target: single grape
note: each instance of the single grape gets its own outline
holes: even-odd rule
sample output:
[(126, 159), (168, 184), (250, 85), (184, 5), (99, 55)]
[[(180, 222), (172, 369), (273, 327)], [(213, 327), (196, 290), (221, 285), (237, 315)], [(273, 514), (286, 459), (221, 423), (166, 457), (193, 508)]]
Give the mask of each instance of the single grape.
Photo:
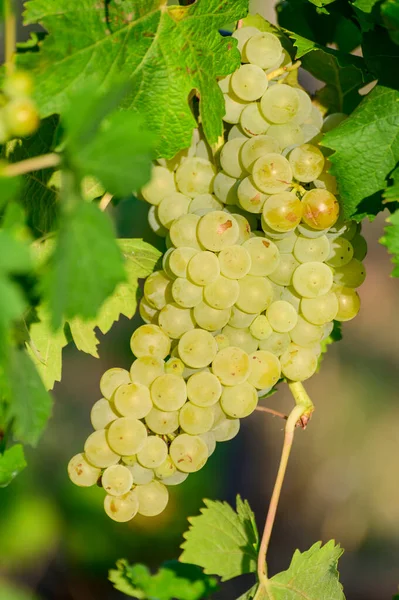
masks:
[[(295, 116), (293, 117), (292, 122), (301, 125), (309, 121), (318, 132), (320, 131), (322, 124), (322, 116), (320, 112), (317, 108), (313, 106), (311, 99), (308, 93), (304, 90), (300, 88), (296, 87), (296, 91), (298, 95), (299, 101), (299, 105), (298, 110)], [(313, 108), (316, 110), (313, 113)]]
[(93, 429), (97, 430), (104, 429), (114, 420), (118, 418), (118, 414), (114, 411), (109, 401), (103, 398), (102, 398), (93, 405), (91, 412), (91, 422)]
[(223, 385), (237, 385), (244, 382), (248, 378), (249, 372), (249, 361), (248, 354), (241, 349), (233, 346), (230, 346), (218, 352), (212, 363), (212, 371), (219, 379)]
[(221, 275), (215, 281), (204, 288), (204, 298), (207, 304), (216, 309), (226, 309), (231, 307), (238, 299), (240, 291), (239, 282), (236, 280), (227, 278)]
[(331, 241), (330, 249), (330, 253), (326, 262), (330, 266), (335, 268), (337, 267), (341, 267), (349, 263), (352, 259), (354, 255), (354, 249), (350, 241), (341, 237), (339, 237)]
[(162, 330), (159, 326), (153, 325), (144, 325), (135, 330), (131, 338), (130, 344), (133, 354), (138, 358), (146, 356), (150, 356), (164, 359), (169, 354), (171, 343), (169, 338)]
[(139, 304), (139, 313), (142, 320), (147, 324), (158, 324), (158, 320), (159, 310), (154, 308), (150, 305), (145, 297), (142, 297)]
[(258, 159), (256, 161), (253, 167), (252, 175), (255, 184), (259, 189), (265, 193), (272, 194), (285, 191), (292, 181), (292, 171), (288, 160), (279, 154), (275, 153), (269, 153)]
[(261, 33), (256, 27), (248, 26), (246, 27), (238, 28), (233, 32), (232, 37), (238, 40), (237, 46), (239, 51), (242, 52), (245, 45), (248, 40), (252, 37)]
[(233, 124), (238, 124), (243, 110), (247, 104), (247, 103), (236, 96), (231, 89), (228, 93), (224, 93), (225, 113), (223, 120), (228, 123)]
[(248, 382), (258, 389), (271, 388), (278, 382), (281, 374), (281, 370), (280, 363), (277, 357), (271, 352), (263, 350), (256, 351), (249, 356), (250, 366), (250, 373), (248, 378)]
[(175, 302), (180, 306), (187, 309), (192, 308), (199, 304), (201, 302), (203, 295), (203, 288), (199, 285), (197, 285), (185, 278), (178, 278), (173, 282), (172, 289), (172, 295)]
[(187, 381), (187, 391), (188, 399), (195, 405), (202, 407), (206, 407), (213, 406), (220, 398), (222, 391), (222, 387), (217, 377), (213, 374), (207, 371), (204, 371), (193, 374)]
[(179, 485), (184, 482), (187, 478), (189, 474), (190, 473), (184, 473), (181, 471), (176, 470), (176, 472), (172, 475), (162, 480), (162, 484), (169, 486)]
[(226, 418), (213, 430), (216, 442), (224, 442), (229, 441), (235, 437), (239, 433), (240, 425), (240, 419)]
[(229, 142), (233, 139), (238, 138), (242, 138), (245, 140), (249, 139), (248, 138), (248, 134), (245, 133), (240, 125), (233, 125), (230, 130), (227, 138)]
[(136, 491), (139, 503), (139, 508), (138, 513), (144, 516), (151, 517), (156, 516), (163, 512), (168, 504), (169, 496), (167, 488), (161, 483), (157, 481), (153, 481), (150, 483), (137, 486)]
[(170, 434), (177, 430), (179, 425), (178, 420), (178, 411), (162, 411), (154, 407), (150, 412), (145, 419), (146, 425), (151, 431), (160, 435), (165, 435)]
[(231, 86), (234, 93), (241, 101), (250, 102), (257, 100), (263, 96), (268, 87), (268, 79), (264, 71), (256, 65), (251, 64), (247, 64), (239, 67), (233, 74), (231, 80)]
[(101, 483), (105, 491), (112, 496), (122, 496), (128, 493), (133, 484), (133, 477), (131, 471), (125, 466), (119, 464), (108, 467), (104, 472), (101, 479)]
[(149, 469), (153, 469), (160, 466), (166, 459), (168, 455), (168, 446), (161, 438), (155, 435), (147, 437), (144, 445), (137, 454), (137, 460), (142, 466)]
[(227, 336), (229, 340), (229, 344), (236, 347), (240, 348), (249, 354), (250, 353), (255, 351), (258, 347), (258, 340), (253, 336), (248, 328), (235, 328), (229, 325), (228, 325), (222, 330), (222, 334)]
[(107, 439), (107, 433), (105, 429), (101, 430), (98, 430), (91, 434), (87, 439), (84, 447), (85, 457), (94, 467), (105, 468), (111, 466), (119, 462), (119, 456), (111, 449)]
[(288, 232), (295, 229), (302, 219), (303, 209), (302, 203), (295, 193), (291, 192), (280, 192), (269, 197), (263, 206), (262, 214), (265, 221), (270, 228), (278, 232)]
[(339, 307), (338, 300), (336, 294), (332, 292), (326, 294), (315, 298), (303, 298), (301, 302), (301, 311), (306, 320), (316, 325), (323, 325), (335, 319), (337, 315)]
[(184, 363), (190, 367), (197, 368), (202, 368), (208, 366), (213, 360), (217, 353), (217, 345), (211, 333), (200, 329), (195, 329), (184, 334), (180, 340), (178, 346), (179, 354)]
[(289, 303), (294, 307), (297, 312), (299, 312), (300, 304), (302, 299), (300, 295), (298, 295), (294, 288), (291, 286), (287, 286), (289, 287), (283, 287), (281, 293), (280, 298), (278, 299), (285, 301)]
[(229, 340), (227, 336), (223, 334), (218, 334), (216, 335), (215, 336), (215, 341), (217, 342), (218, 350), (219, 351), (230, 346), (231, 345)]
[(179, 376), (182, 376), (185, 368), (185, 366), (183, 362), (180, 358), (175, 357), (171, 357), (165, 364), (165, 374), (171, 374)]
[(219, 309), (214, 308), (205, 302), (200, 302), (193, 310), (193, 315), (196, 322), (199, 327), (208, 331), (215, 331), (219, 330), (225, 326), (229, 320), (231, 312), (231, 308)]
[(265, 155), (265, 154), (276, 153), (280, 151), (280, 146), (273, 138), (267, 135), (259, 135), (248, 140), (244, 143), (241, 149), (241, 159), (243, 165), (248, 172), (252, 171), (253, 166), (257, 160)]
[(354, 258), (351, 261), (343, 266), (334, 269), (334, 282), (340, 285), (351, 288), (357, 288), (361, 286), (364, 282), (366, 277), (366, 272), (364, 264), (360, 261)]
[(69, 461), (68, 468), (68, 475), (71, 481), (76, 485), (82, 487), (89, 487), (96, 484), (101, 474), (101, 469), (90, 464), (87, 460), (85, 454), (80, 453), (75, 456)]
[(201, 218), (197, 228), (199, 242), (208, 250), (215, 252), (219, 252), (224, 248), (235, 244), (238, 238), (239, 232), (238, 224), (232, 216), (222, 211), (214, 211)]
[(294, 230), (291, 234), (279, 240), (273, 241), (279, 250), (280, 254), (288, 254), (292, 253), (298, 236), (298, 232)]
[(216, 448), (216, 442), (215, 435), (213, 431), (209, 431), (199, 435), (200, 438), (204, 441), (207, 446), (208, 450), (208, 456), (211, 456), (214, 452)]
[(176, 303), (166, 304), (159, 314), (158, 321), (159, 326), (162, 330), (169, 338), (178, 339), (185, 333), (195, 328), (195, 321), (192, 310), (189, 308), (183, 308)]
[(320, 176), (323, 170), (325, 160), (323, 154), (316, 146), (309, 144), (304, 144), (292, 150), (289, 155), (289, 161), (291, 165), (294, 178), (301, 182), (306, 182), (304, 183), (312, 182)]
[(231, 89), (230, 83), (231, 81), (231, 74), (221, 78), (218, 80), (218, 84), (220, 89), (223, 93), (228, 93)]
[(264, 340), (268, 338), (272, 334), (273, 330), (266, 316), (262, 314), (255, 318), (250, 326), (250, 331), (253, 337), (254, 337), (258, 340)]
[(292, 282), (295, 289), (299, 295), (308, 298), (315, 298), (327, 294), (331, 289), (333, 281), (333, 273), (330, 267), (321, 262), (308, 262), (300, 265), (294, 272)]
[(181, 471), (188, 473), (192, 473), (201, 469), (206, 463), (208, 456), (208, 449), (206, 444), (200, 437), (187, 434), (179, 434), (173, 441), (170, 447), (170, 456), (176, 467)]
[(113, 520), (119, 522), (128, 522), (136, 516), (139, 508), (139, 503), (137, 489), (130, 491), (126, 494), (118, 497), (107, 495), (104, 500), (104, 509), (107, 515)]
[(242, 383), (231, 387), (225, 387), (222, 393), (221, 400), (220, 400), (222, 408), (227, 415), (233, 418), (243, 418), (249, 416), (256, 408), (258, 401), (257, 393), (254, 386), (247, 382)]
[(171, 248), (171, 252), (168, 256), (167, 262), (167, 266), (175, 278), (178, 277), (182, 277), (187, 278), (188, 274), (187, 269), (188, 269), (188, 265), (192, 257), (199, 252), (199, 250), (191, 247), (186, 247), (182, 246), (184, 247)]
[(205, 159), (196, 157), (192, 157), (186, 159), (179, 167), (176, 172), (176, 182), (180, 192), (192, 198), (199, 194), (212, 193), (213, 189), (213, 180), (216, 173), (215, 168), (211, 162)]
[(298, 112), (300, 103), (299, 102), (299, 97), (296, 89), (285, 84), (281, 84), (270, 86), (263, 95), (261, 101), (261, 108), (264, 115), (269, 122), (281, 124), (286, 123), (294, 118)]
[(279, 300), (272, 303), (268, 308), (266, 312), (266, 316), (273, 330), (282, 333), (287, 333), (294, 329), (297, 323), (298, 318), (298, 314), (294, 307), (289, 303), (283, 300)]
[(175, 220), (188, 212), (191, 199), (187, 196), (177, 192), (165, 197), (158, 206), (158, 217), (161, 224), (168, 229), (169, 229)]
[(187, 272), (190, 280), (195, 284), (199, 286), (204, 286), (215, 281), (220, 274), (220, 268), (218, 258), (215, 254), (209, 251), (203, 251), (193, 256), (189, 263)]
[(338, 219), (339, 211), (339, 205), (336, 197), (327, 190), (319, 189), (312, 189), (303, 196), (302, 201), (304, 206), (303, 221), (310, 227), (317, 230), (324, 230), (334, 225)]
[[(128, 467), (133, 476), (133, 480), (135, 485), (143, 485), (151, 482), (154, 478), (154, 470), (150, 469), (144, 467), (138, 463), (136, 457), (136, 462), (131, 466)], [(125, 462), (125, 457), (123, 457), (123, 462)]]
[(267, 199), (267, 195), (261, 192), (254, 184), (252, 177), (245, 177), (240, 183), (237, 189), (237, 193), (239, 205), (245, 210), (251, 213), (257, 214), (262, 212), (263, 205)]
[(241, 148), (245, 141), (245, 139), (237, 138), (226, 142), (223, 147), (220, 154), (220, 163), (223, 170), (226, 173), (230, 176), (237, 179), (243, 177), (243, 169), (240, 158), (240, 152)]
[(280, 261), (280, 254), (274, 243), (262, 237), (255, 237), (243, 243), (243, 247), (249, 254), (251, 261), (251, 267), (248, 274), (261, 277), (269, 275), (275, 271)]
[(295, 244), (293, 253), (295, 257), (300, 263), (315, 262), (324, 262), (329, 257), (331, 250), (330, 240), (325, 235), (312, 239), (299, 235)]
[(229, 319), (228, 324), (234, 327), (239, 328), (243, 328), (250, 327), (255, 318), (257, 317), (257, 313), (247, 313), (241, 310), (237, 306), (233, 306), (231, 310), (231, 315)]
[(130, 376), (133, 383), (140, 384), (149, 387), (155, 379), (164, 373), (164, 361), (159, 358), (151, 356), (144, 356), (134, 361), (130, 369)]
[(145, 200), (152, 205), (159, 205), (165, 197), (176, 192), (176, 188), (174, 174), (170, 172), (167, 168), (160, 166), (153, 166), (151, 178), (148, 184), (147, 184), (142, 188), (141, 192)]
[(140, 420), (129, 417), (122, 417), (112, 422), (107, 431), (107, 441), (114, 452), (122, 456), (131, 455), (136, 454), (144, 445), (147, 438), (147, 431), (145, 426)]
[(304, 133), (302, 127), (298, 125), (293, 122), (281, 124), (273, 124), (268, 128), (267, 134), (274, 139), (279, 146), (283, 149), (290, 148), (297, 145), (303, 144), (305, 140), (304, 137)]
[(241, 310), (248, 313), (260, 313), (266, 309), (271, 303), (273, 299), (273, 291), (270, 281), (265, 277), (259, 277), (248, 275), (238, 281), (239, 289), (239, 295), (236, 301), (236, 306)]
[(324, 331), (323, 327), (313, 324), (309, 322), (305, 319), (299, 316), (296, 325), (290, 333), (291, 340), (296, 344), (302, 347), (308, 347), (320, 342), (323, 337)]
[(181, 429), (186, 433), (192, 435), (199, 435), (208, 432), (212, 427), (214, 419), (213, 412), (211, 407), (200, 407), (188, 401), (180, 410), (179, 421)]
[(157, 408), (163, 411), (175, 411), (181, 408), (184, 404), (186, 402), (187, 396), (186, 384), (183, 378), (172, 374), (165, 374), (157, 378), (151, 385), (151, 397), (154, 404)]
[(169, 454), (168, 455), (165, 460), (161, 465), (154, 469), (154, 474), (157, 479), (162, 481), (162, 482), (175, 474), (177, 470)]
[(102, 394), (105, 398), (109, 400), (113, 395), (115, 391), (119, 386), (127, 383), (131, 383), (129, 372), (124, 369), (118, 368), (113, 368), (106, 371), (102, 376), (100, 382), (100, 389)]
[(249, 38), (245, 46), (245, 54), (247, 59), (251, 64), (255, 64), (263, 69), (267, 69), (273, 66), (280, 59), (282, 52), (282, 47), (280, 41), (277, 36), (267, 32), (263, 32), (250, 38)]
[(197, 229), (200, 218), (198, 215), (192, 214), (188, 214), (180, 217), (172, 223), (170, 230), (170, 238), (173, 245), (174, 246), (179, 249), (183, 247), (185, 248), (189, 247), (197, 250), (201, 249), (197, 236)]
[(132, 384), (124, 384), (117, 389), (114, 396), (115, 407), (122, 416), (128, 417), (132, 417), (136, 419), (142, 419), (149, 413), (153, 406), (149, 389), (145, 386), (139, 383), (134, 383)]
[(292, 283), (293, 275), (299, 264), (295, 257), (291, 254), (281, 254), (279, 263), (276, 269), (269, 276), (270, 280), (275, 283), (281, 286), (288, 286)]
[(217, 173), (214, 182), (214, 193), (218, 200), (224, 204), (229, 205), (235, 205), (238, 199), (237, 196), (237, 190), (238, 182), (236, 178), (232, 177), (221, 171)]
[(297, 381), (303, 381), (311, 377), (316, 371), (318, 362), (318, 358), (312, 349), (303, 348), (295, 344), (290, 344), (289, 348), (280, 356), (280, 361), (282, 373), (288, 380)]
[(259, 349), (265, 351), (269, 352), (278, 357), (282, 355), (288, 348), (291, 342), (290, 334), (286, 333), (281, 333), (273, 332), (269, 337), (259, 342)]
[(231, 279), (239, 279), (247, 275), (251, 267), (251, 257), (245, 246), (235, 245), (223, 249), (218, 255), (218, 259), (220, 267), (220, 271), (224, 277)]
[(357, 292), (353, 288), (341, 286), (334, 290), (338, 300), (339, 308), (336, 316), (336, 320), (342, 322), (351, 320), (356, 317), (360, 309), (360, 298)]
[(191, 200), (189, 207), (189, 213), (195, 213), (200, 210), (205, 209), (219, 210), (223, 210), (223, 205), (214, 195), (210, 194), (200, 194)]
[(144, 286), (144, 296), (148, 304), (158, 310), (161, 310), (167, 303), (171, 301), (171, 293), (172, 281), (163, 270), (153, 272), (146, 280)]
[(270, 125), (263, 116), (261, 111), (259, 102), (252, 102), (245, 107), (241, 113), (240, 119), (240, 123), (243, 133), (233, 139), (241, 138), (244, 143), (248, 136), (256, 136), (265, 134)]
[(28, 98), (20, 98), (20, 97), (9, 101), (3, 109), (7, 128), (12, 135), (16, 137), (24, 137), (32, 135), (38, 129), (40, 121), (36, 107), (32, 100)]

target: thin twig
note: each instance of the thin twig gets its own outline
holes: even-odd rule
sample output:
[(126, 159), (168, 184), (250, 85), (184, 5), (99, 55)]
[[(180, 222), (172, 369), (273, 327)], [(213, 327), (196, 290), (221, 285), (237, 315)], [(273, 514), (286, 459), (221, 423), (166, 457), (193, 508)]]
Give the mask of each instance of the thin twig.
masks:
[(285, 414), (275, 410), (274, 409), (262, 406), (257, 406), (255, 410), (257, 411), (269, 413), (273, 415), (281, 418), (286, 420), (288, 419), (288, 415)]
[(39, 170), (58, 166), (61, 162), (61, 158), (59, 154), (51, 153), (31, 158), (23, 161), (7, 165), (0, 170), (0, 175), (5, 176), (12, 177), (29, 173), (30, 172)]
[(99, 204), (99, 207), (101, 211), (105, 211), (111, 201), (113, 197), (114, 196), (107, 192), (103, 195), (103, 196)]
[(268, 74), (267, 75), (268, 80), (271, 80), (275, 78), (290, 72), (298, 69), (301, 65), (301, 61), (296, 61), (296, 62), (290, 65), (285, 66), (281, 67), (278, 68)]
[(7, 74), (9, 75), (13, 72), (14, 66), (14, 57), (16, 46), (16, 16), (14, 8), (14, 0), (5, 0), (4, 5), (5, 34), (5, 61)]

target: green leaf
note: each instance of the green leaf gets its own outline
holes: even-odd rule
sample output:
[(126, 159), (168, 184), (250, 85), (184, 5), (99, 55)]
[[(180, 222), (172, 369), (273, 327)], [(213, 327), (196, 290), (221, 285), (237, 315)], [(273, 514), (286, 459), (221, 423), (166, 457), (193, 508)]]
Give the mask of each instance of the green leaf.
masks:
[(8, 486), (17, 475), (27, 466), (22, 445), (16, 444), (5, 451), (4, 454), (0, 454), (0, 488)]
[(97, 349), (99, 342), (94, 330), (96, 326), (94, 321), (83, 321), (80, 317), (76, 317), (68, 322), (70, 330), (74, 342), (78, 350), (90, 354), (96, 358), (100, 358)]
[(8, 177), (0, 176), (0, 208), (2, 208), (9, 202), (15, 198), (20, 192), (22, 181), (20, 177)]
[(399, 6), (397, 0), (386, 0), (380, 5), (381, 14), (382, 18), (391, 38), (394, 43), (399, 44)]
[(82, 0), (78, 3), (67, 0), (53, 0), (31, 0), (25, 3), (25, 24), (40, 23), (49, 33), (41, 45), (40, 51), (20, 55), (17, 60), (21, 68), (32, 71), (36, 84), (35, 98), (42, 116), (63, 112), (67, 103), (68, 91), (78, 89), (94, 71), (98, 76), (100, 89), (106, 87), (113, 77), (132, 80), (132, 91), (123, 103), (124, 108), (142, 113), (148, 126), (157, 134), (159, 140), (157, 151), (158, 156), (172, 157), (181, 149), (190, 145), (192, 131), (196, 123), (188, 102), (189, 95), (196, 89), (200, 98), (200, 113), (205, 134), (209, 143), (215, 143), (222, 132), (222, 118), (225, 109), (222, 95), (215, 78), (231, 73), (239, 64), (240, 60), (235, 41), (221, 36), (218, 30), (227, 23), (236, 21), (246, 15), (249, 0), (226, 2), (218, 0), (202, 0), (188, 6), (167, 6), (166, 0), (140, 0), (110, 3), (104, 0)]
[(37, 596), (30, 591), (26, 589), (20, 587), (15, 586), (9, 582), (3, 579), (0, 579), (1, 600), (39, 600)]
[(385, 246), (389, 253), (393, 255), (392, 261), (394, 265), (392, 276), (399, 277), (399, 210), (398, 210), (386, 219), (388, 224), (385, 230), (384, 236), (380, 240), (381, 244)]
[(117, 562), (117, 569), (110, 571), (109, 578), (116, 589), (129, 596), (140, 599), (174, 600), (201, 600), (217, 589), (217, 580), (204, 575), (201, 569), (193, 565), (185, 565), (175, 561), (171, 561), (163, 565), (156, 574), (152, 575), (148, 568), (142, 564), (129, 565), (125, 559)]
[(354, 6), (360, 10), (366, 13), (370, 13), (372, 10), (374, 6), (378, 1), (379, 0), (355, 0), (353, 3)]
[(52, 323), (55, 330), (61, 326), (63, 318), (71, 319), (77, 315), (87, 319), (95, 317), (103, 302), (111, 295), (118, 283), (125, 279), (125, 275), (122, 256), (113, 234), (112, 225), (107, 215), (101, 212), (96, 205), (80, 201), (70, 213), (66, 214), (62, 222), (56, 247), (43, 278), (43, 293), (52, 314)]
[(382, 85), (396, 89), (399, 87), (396, 71), (399, 58), (399, 46), (390, 39), (385, 29), (381, 27), (376, 27), (372, 30), (363, 34), (362, 49), (364, 58), (368, 67), (373, 74), (375, 79), (377, 79), (380, 86)]
[(205, 506), (201, 511), (201, 516), (189, 518), (190, 528), (184, 535), (185, 540), (181, 547), (183, 551), (180, 557), (180, 562), (195, 564), (203, 568), (205, 573), (219, 575), (224, 581), (245, 573), (255, 572), (257, 567), (258, 535), (254, 515), (246, 501), (242, 501), (238, 495), (237, 499), (236, 512), (227, 503), (218, 501), (204, 500)]
[(393, 182), (384, 190), (383, 195), (385, 202), (399, 202), (399, 164), (391, 174), (389, 179)]
[(362, 200), (385, 188), (387, 177), (396, 165), (399, 159), (399, 92), (382, 86), (376, 86), (364, 99), (351, 116), (323, 138), (322, 144), (335, 151), (329, 158), (332, 164), (330, 172), (337, 177), (345, 218), (350, 218), (355, 212)]

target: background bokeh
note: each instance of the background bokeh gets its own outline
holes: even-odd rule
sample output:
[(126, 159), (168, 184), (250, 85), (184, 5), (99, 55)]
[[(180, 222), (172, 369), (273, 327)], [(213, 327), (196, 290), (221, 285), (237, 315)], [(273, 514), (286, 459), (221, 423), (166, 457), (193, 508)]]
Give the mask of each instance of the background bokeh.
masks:
[[(107, 336), (101, 338), (99, 360), (80, 353), (73, 347), (65, 349), (63, 379), (56, 387), (54, 415), (38, 450), (28, 452), (29, 466), (8, 489), (0, 490), (0, 576), (30, 591), (28, 597), (44, 600), (110, 600), (122, 598), (107, 581), (107, 572), (121, 556), (155, 568), (166, 559), (177, 558), (188, 516), (198, 513), (204, 497), (234, 502), (236, 494), (248, 499), (262, 528), (277, 467), (283, 434), (283, 422), (259, 411), (243, 421), (240, 435), (232, 442), (220, 444), (205, 468), (182, 485), (171, 489), (171, 499), (168, 509), (159, 518), (137, 518), (129, 525), (112, 523), (103, 513), (101, 489), (78, 489), (67, 480), (66, 467), (69, 457), (80, 451), (91, 428), (89, 419), (90, 407), (99, 397), (98, 381), (103, 371), (112, 366), (130, 367), (129, 337), (140, 321), (121, 319)], [(339, 566), (347, 600), (390, 600), (399, 582), (399, 400), (398, 396), (399, 322), (396, 313), (399, 302), (399, 281), (390, 278), (391, 264), (384, 248), (377, 243), (383, 232), (384, 215), (371, 223), (364, 223), (363, 232), (369, 243), (369, 254), (366, 260), (368, 278), (360, 290), (363, 306), (358, 318), (344, 326), (344, 340), (330, 349), (320, 372), (305, 385), (316, 405), (316, 412), (308, 429), (297, 433), (269, 553), (270, 573), (287, 568), (295, 547), (305, 550), (318, 540), (336, 539), (346, 550)], [(145, 225), (146, 205), (128, 198), (112, 211), (121, 237), (142, 237), (152, 243), (159, 244)], [(251, 578), (244, 577), (225, 584), (215, 598), (222, 600), (231, 600), (250, 587)], [(287, 412), (293, 402), (283, 384), (266, 404)], [(269, 19), (273, 17), (272, 3), (258, 2), (258, 6)], [(11, 600), (4, 583), (0, 583), (0, 600)]]

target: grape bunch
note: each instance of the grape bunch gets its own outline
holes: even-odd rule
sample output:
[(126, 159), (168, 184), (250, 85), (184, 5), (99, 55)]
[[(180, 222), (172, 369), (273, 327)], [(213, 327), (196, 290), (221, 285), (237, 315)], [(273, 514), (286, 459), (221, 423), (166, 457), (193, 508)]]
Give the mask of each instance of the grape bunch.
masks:
[(144, 324), (133, 333), (130, 347), (135, 358), (130, 370), (112, 369), (104, 374), (99, 385), (103, 396), (94, 406), (90, 417), (95, 431), (87, 439), (83, 453), (72, 458), (68, 474), (76, 485), (88, 486), (100, 482), (106, 492), (105, 511), (115, 521), (128, 521), (137, 513), (148, 516), (159, 515), (168, 503), (168, 486), (178, 484), (203, 467), (218, 443), (232, 439), (239, 432), (240, 420), (255, 411), (259, 399), (270, 393), (279, 381), (301, 382), (312, 376), (317, 369), (324, 342), (331, 334), (335, 321), (349, 321), (359, 312), (360, 300), (356, 289), (364, 282), (365, 270), (362, 261), (368, 249), (357, 223), (344, 221), (340, 215), (335, 178), (327, 172), (330, 167), (326, 150), (319, 145), (324, 132), (338, 125), (346, 116), (335, 113), (324, 118), (305, 91), (286, 75), (295, 68), (275, 35), (246, 26), (235, 32), (243, 63), (237, 71), (219, 82), (226, 104), (226, 133), (224, 143), (216, 150), (209, 147), (199, 128), (194, 133), (191, 146), (170, 160), (161, 159), (154, 167), (151, 180), (141, 191), (139, 197), (150, 204), (149, 222), (154, 231), (167, 239), (162, 269), (148, 276), (139, 308)]
[(27, 73), (20, 71), (16, 71), (7, 76), (4, 82), (2, 91), (0, 93), (0, 144), (3, 144), (10, 139), (17, 137), (24, 137), (32, 135), (37, 129), (39, 125), (39, 116), (35, 105), (31, 97), (33, 90), (33, 83), (31, 77)]

